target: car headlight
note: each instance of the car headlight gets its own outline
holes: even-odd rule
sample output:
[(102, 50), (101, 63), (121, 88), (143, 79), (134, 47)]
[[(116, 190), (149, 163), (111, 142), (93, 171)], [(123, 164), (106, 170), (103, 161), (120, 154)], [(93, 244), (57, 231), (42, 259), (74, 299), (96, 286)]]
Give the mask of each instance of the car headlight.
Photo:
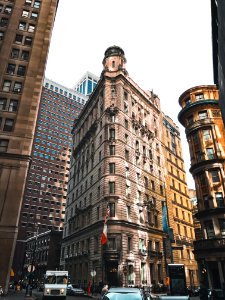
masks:
[(50, 294), (50, 289), (46, 289), (46, 293), (49, 294)]
[(60, 288), (60, 292), (62, 295), (65, 291), (65, 289), (63, 287), (61, 290)]

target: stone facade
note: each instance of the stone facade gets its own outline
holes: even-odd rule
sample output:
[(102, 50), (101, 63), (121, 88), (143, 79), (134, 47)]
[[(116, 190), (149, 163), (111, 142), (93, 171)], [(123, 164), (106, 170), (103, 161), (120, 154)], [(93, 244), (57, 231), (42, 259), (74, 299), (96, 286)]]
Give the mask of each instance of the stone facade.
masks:
[(224, 195), (225, 191), (224, 184), (224, 161), (225, 139), (225, 132), (220, 110), (219, 103), (218, 88), (214, 85), (207, 85), (194, 87), (186, 91), (180, 96), (179, 101), (182, 108), (179, 114), (179, 120), (185, 128), (190, 151), (191, 163), (191, 172), (195, 182), (198, 213), (197, 211), (196, 216), (200, 223), (203, 236), (204, 237), (194, 242), (194, 253), (199, 266), (201, 284), (207, 285), (211, 288), (222, 288), (224, 284), (225, 265), (224, 261), (225, 212)]
[(173, 230), (173, 238), (171, 239), (172, 255), (172, 262), (185, 265), (186, 280), (187, 286), (199, 286), (198, 266), (193, 254), (193, 242), (195, 239), (195, 230), (193, 218), (193, 204), (190, 200), (188, 187), (187, 187), (185, 166), (183, 158), (181, 138), (178, 126), (172, 121), (170, 117), (163, 115), (163, 130), (164, 136), (163, 140), (165, 149), (167, 180), (166, 179), (167, 187), (166, 191), (167, 199), (169, 225)]
[(0, 142), (0, 245), (0, 255), (1, 259), (0, 264), (0, 285), (7, 290), (10, 271), (18, 228), (18, 222), (23, 196), (26, 178), (31, 158), (31, 151), (39, 103), (45, 64), (49, 46), (52, 29), (56, 12), (58, 1), (12, 0), (10, 1), (0, 1), (0, 62)]
[[(107, 49), (103, 61), (103, 71), (99, 81), (87, 104), (79, 117), (75, 122), (73, 132), (73, 156), (71, 163), (67, 201), (61, 257), (61, 268), (69, 270), (73, 282), (86, 286), (89, 281), (99, 284), (99, 282), (106, 281), (113, 285), (135, 285), (148, 286), (161, 282), (165, 283), (166, 273), (165, 265), (173, 258), (165, 253), (164, 244), (165, 233), (162, 227), (162, 208), (165, 204), (165, 199), (170, 190), (170, 174), (166, 171), (169, 155), (164, 143), (165, 131), (159, 98), (152, 92), (142, 90), (129, 76), (125, 66), (126, 60), (123, 50), (116, 45)], [(101, 245), (101, 237), (107, 206), (111, 209), (107, 223), (108, 233), (108, 241), (106, 245)], [(173, 212), (173, 203), (168, 195), (168, 206)], [(185, 205), (188, 199), (187, 191), (183, 190)], [(180, 169), (181, 175), (185, 174), (183, 165)], [(184, 177), (182, 189), (186, 188), (186, 182)], [(96, 272), (95, 276), (91, 278), (92, 271)], [(175, 222), (173, 216), (169, 222)], [(185, 211), (191, 212), (184, 206)], [(181, 144), (177, 150), (181, 151)]]

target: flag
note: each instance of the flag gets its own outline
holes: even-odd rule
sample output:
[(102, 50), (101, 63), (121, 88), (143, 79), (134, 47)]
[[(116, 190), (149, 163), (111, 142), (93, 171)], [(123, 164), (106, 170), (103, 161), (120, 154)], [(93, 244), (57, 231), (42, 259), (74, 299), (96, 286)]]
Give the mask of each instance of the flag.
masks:
[(101, 240), (101, 244), (104, 245), (107, 243), (107, 225), (108, 224), (104, 223), (103, 232), (102, 233)]
[(109, 205), (107, 205), (106, 216), (105, 214), (104, 225), (103, 230), (101, 238), (101, 244), (104, 245), (107, 243), (107, 221), (108, 219), (110, 214), (110, 210)]
[(162, 208), (162, 222), (163, 232), (168, 233), (168, 227), (169, 229), (168, 225), (167, 212), (167, 207), (165, 204)]

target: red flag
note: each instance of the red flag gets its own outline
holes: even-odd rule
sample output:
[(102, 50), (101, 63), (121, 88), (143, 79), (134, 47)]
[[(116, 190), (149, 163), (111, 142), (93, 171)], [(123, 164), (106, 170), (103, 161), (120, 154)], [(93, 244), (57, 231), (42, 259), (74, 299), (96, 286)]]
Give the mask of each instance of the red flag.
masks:
[(107, 243), (107, 221), (109, 217), (110, 213), (110, 209), (109, 206), (107, 206), (106, 215), (105, 214), (104, 225), (103, 230), (101, 238), (101, 244), (103, 245)]
[(107, 225), (108, 224), (104, 223), (104, 226), (101, 238), (101, 244), (104, 245), (107, 243)]

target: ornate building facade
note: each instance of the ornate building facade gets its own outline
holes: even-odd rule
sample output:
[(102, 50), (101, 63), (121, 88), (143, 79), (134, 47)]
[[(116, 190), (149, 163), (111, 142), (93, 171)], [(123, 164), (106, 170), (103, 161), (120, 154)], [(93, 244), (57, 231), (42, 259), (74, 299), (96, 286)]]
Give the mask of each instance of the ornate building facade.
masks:
[(224, 184), (224, 161), (225, 139), (225, 132), (220, 110), (219, 105), (218, 88), (214, 85), (206, 85), (194, 87), (186, 91), (180, 96), (179, 101), (182, 108), (179, 114), (179, 120), (186, 130), (186, 134), (189, 146), (191, 161), (191, 166), (190, 170), (195, 181), (198, 213), (197, 211), (196, 216), (200, 223), (203, 238), (199, 239), (194, 242), (194, 253), (199, 266), (201, 284), (208, 284), (210, 288), (222, 288), (225, 276), (225, 253), (224, 249), (225, 242), (224, 238), (225, 230), (225, 212), (224, 195), (225, 191)]
[(0, 283), (6, 291), (8, 288), (8, 283), (18, 229), (18, 223), (25, 185), (25, 181), (31, 159), (31, 151), (35, 127), (46, 60), (53, 26), (57, 8), (58, 0), (49, 1), (31, 0), (11, 0), (9, 1), (0, 1), (0, 114), (0, 225)]
[[(112, 285), (150, 285), (165, 281), (166, 275), (166, 264), (172, 260), (172, 256), (164, 252), (164, 239), (166, 235), (162, 227), (162, 211), (169, 186), (164, 184), (171, 179), (166, 172), (165, 152), (163, 124), (163, 117), (158, 96), (150, 92), (143, 91), (129, 76), (125, 67), (126, 59), (123, 51), (120, 47), (115, 46), (107, 48), (103, 62), (103, 71), (96, 87), (79, 117), (75, 122), (73, 132), (73, 155), (71, 163), (61, 257), (61, 268), (68, 269), (73, 281), (84, 286), (91, 280), (96, 283), (107, 280)], [(107, 206), (111, 209), (107, 223), (108, 229), (108, 241), (106, 245), (101, 245), (101, 237)]]

